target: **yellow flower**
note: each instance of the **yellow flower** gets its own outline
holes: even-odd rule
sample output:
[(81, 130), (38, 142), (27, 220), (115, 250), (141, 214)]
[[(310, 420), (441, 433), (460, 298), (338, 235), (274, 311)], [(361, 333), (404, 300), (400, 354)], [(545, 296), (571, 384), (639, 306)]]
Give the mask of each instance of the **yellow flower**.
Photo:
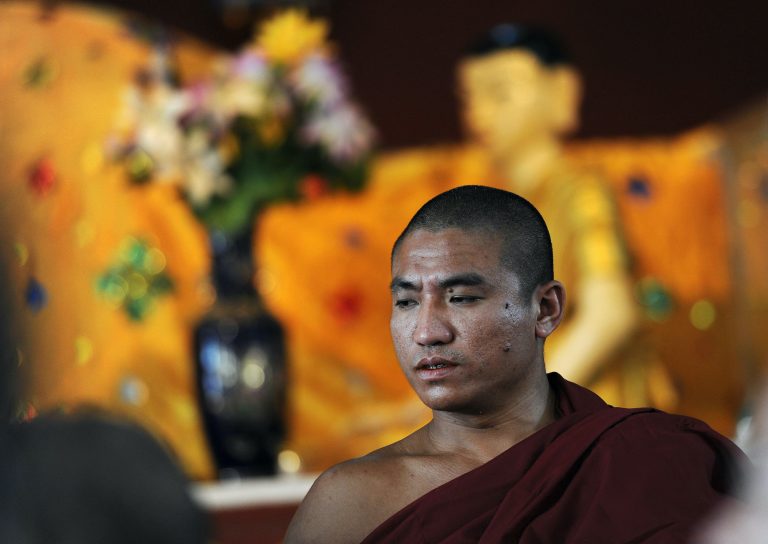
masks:
[(261, 25), (256, 41), (257, 47), (261, 48), (270, 60), (279, 63), (291, 64), (296, 62), (312, 51), (322, 48), (328, 31), (327, 24), (322, 20), (312, 21), (304, 10), (290, 9), (268, 20)]
[(264, 144), (269, 147), (277, 147), (283, 142), (285, 135), (285, 131), (283, 125), (279, 119), (271, 117), (258, 124), (257, 128), (259, 136)]

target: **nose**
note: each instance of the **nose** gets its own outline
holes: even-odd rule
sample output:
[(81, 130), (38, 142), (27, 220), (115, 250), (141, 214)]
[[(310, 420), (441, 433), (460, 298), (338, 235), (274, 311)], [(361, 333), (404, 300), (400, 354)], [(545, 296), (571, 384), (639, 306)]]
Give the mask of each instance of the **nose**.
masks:
[(463, 118), (464, 128), (471, 134), (475, 134), (481, 132), (487, 124), (487, 117), (486, 108), (483, 108), (474, 101), (467, 101), (464, 105)]
[(419, 309), (418, 319), (414, 333), (414, 339), (419, 345), (426, 346), (449, 344), (454, 338), (454, 331), (444, 311), (435, 305), (423, 302)]

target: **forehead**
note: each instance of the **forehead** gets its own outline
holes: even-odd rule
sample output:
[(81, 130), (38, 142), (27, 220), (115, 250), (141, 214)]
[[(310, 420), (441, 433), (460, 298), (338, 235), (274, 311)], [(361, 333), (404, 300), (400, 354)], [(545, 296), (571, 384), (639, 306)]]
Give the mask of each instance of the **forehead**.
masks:
[(403, 239), (394, 256), (392, 264), (392, 272), (394, 276), (409, 274), (448, 274), (460, 272), (477, 272), (487, 275), (499, 274), (501, 267), (501, 240), (490, 233), (482, 231), (470, 231), (454, 228), (448, 228), (436, 232), (420, 229), (410, 233)]
[(532, 83), (538, 80), (545, 69), (535, 56), (527, 50), (521, 49), (513, 49), (499, 51), (485, 56), (466, 58), (459, 63), (458, 73), (460, 82), (469, 90), (481, 90), (487, 87), (512, 82), (520, 83), (526, 81)]

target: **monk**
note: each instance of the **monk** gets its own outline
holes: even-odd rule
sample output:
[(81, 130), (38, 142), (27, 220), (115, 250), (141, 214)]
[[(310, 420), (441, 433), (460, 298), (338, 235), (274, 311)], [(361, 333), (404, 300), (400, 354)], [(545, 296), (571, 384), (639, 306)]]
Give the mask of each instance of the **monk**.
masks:
[(562, 321), (566, 300), (565, 286), (553, 278), (552, 245), (544, 219), (528, 201), (510, 192), (483, 186), (461, 186), (434, 197), (418, 211), (395, 243), (392, 255), (392, 299), (391, 332), (401, 368), (419, 397), (432, 410), (432, 421), (402, 440), (367, 455), (332, 467), (319, 477), (295, 515), (286, 537), (286, 543), (600, 543), (682, 542), (723, 496), (728, 495), (741, 451), (701, 421), (643, 408), (612, 408), (590, 391), (545, 371), (544, 343)]

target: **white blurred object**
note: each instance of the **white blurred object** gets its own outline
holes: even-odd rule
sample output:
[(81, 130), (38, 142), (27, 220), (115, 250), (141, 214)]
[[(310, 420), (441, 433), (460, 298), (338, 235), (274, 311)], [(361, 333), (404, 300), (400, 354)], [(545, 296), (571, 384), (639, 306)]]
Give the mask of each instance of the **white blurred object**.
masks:
[(292, 475), (217, 482), (213, 483), (200, 483), (192, 485), (192, 494), (196, 501), (202, 506), (210, 511), (251, 506), (269, 506), (300, 503), (318, 476), (316, 473), (306, 475)]
[(751, 458), (752, 466), (748, 468), (736, 494), (743, 500), (732, 499), (725, 503), (708, 524), (703, 526), (698, 538), (693, 541), (697, 544), (762, 544), (768, 542), (768, 387), (763, 386), (762, 394), (752, 415), (743, 418), (737, 426), (736, 444)]

